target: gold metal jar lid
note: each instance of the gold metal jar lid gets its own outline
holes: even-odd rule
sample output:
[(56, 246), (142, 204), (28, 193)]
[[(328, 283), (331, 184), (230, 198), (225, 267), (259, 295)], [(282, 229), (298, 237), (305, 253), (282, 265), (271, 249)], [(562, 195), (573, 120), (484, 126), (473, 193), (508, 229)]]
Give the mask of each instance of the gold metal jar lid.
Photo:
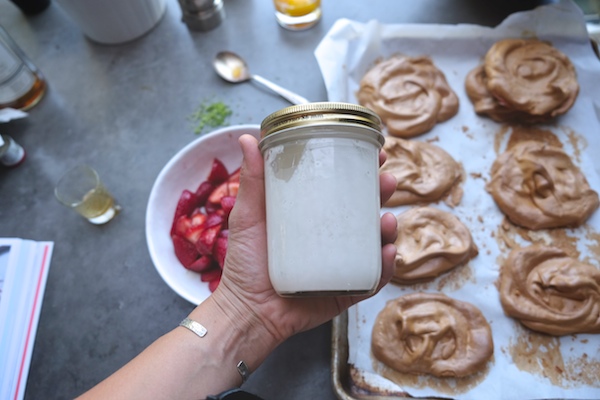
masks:
[[(348, 124), (366, 127), (381, 133), (382, 129), (382, 122), (378, 115), (369, 109), (359, 105), (349, 103), (335, 102), (317, 102), (292, 106), (285, 108), (271, 114), (264, 119), (261, 124), (261, 136), (262, 138), (290, 128), (331, 124), (340, 125)], [(383, 144), (383, 136), (379, 135), (381, 138), (377, 140)]]

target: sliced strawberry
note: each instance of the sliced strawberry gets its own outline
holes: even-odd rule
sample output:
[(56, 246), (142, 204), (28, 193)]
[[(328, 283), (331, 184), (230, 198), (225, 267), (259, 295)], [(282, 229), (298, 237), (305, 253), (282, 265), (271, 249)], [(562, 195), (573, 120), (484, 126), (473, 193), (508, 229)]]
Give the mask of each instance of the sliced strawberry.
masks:
[(219, 216), (223, 218), (225, 214), (224, 210), (220, 209), (220, 204), (214, 204), (206, 202), (206, 206), (205, 208), (208, 215), (214, 214)]
[(223, 183), (216, 187), (210, 195), (209, 194), (208, 201), (209, 203), (220, 205), (221, 198), (228, 195), (228, 182), (223, 182)]
[(227, 236), (223, 237), (224, 236), (219, 235), (215, 242), (213, 250), (213, 256), (220, 268), (223, 269), (227, 250), (228, 240)]
[(211, 293), (215, 291), (217, 288), (219, 284), (221, 279), (219, 278), (220, 279), (213, 280), (208, 283), (209, 289), (211, 292)]
[(229, 182), (228, 187), (228, 196), (232, 197), (236, 197), (239, 191), (240, 182)]
[(204, 214), (200, 208), (196, 208), (193, 212), (190, 217), (191, 223), (191, 227), (196, 227), (201, 226), (206, 224), (208, 217), (206, 214)]
[(205, 204), (209, 196), (212, 192), (216, 186), (216, 184), (214, 184), (208, 181), (203, 181), (198, 187), (195, 193), (196, 198), (197, 196), (197, 201), (199, 205), (203, 205)]
[(241, 167), (232, 172), (228, 179), (229, 182), (240, 182), (241, 168)]
[(212, 258), (208, 256), (203, 255), (193, 262), (193, 263), (186, 267), (187, 269), (200, 273), (208, 270), (214, 265), (213, 260)]
[(207, 217), (205, 225), (207, 228), (219, 225), (221, 225), (223, 221), (223, 218), (219, 213), (215, 212), (213, 213), (209, 213)]
[(215, 204), (220, 204), (222, 198), (226, 196), (237, 196), (239, 188), (239, 181), (230, 181), (228, 180), (220, 185), (212, 192), (208, 198), (208, 202)]
[(217, 184), (226, 181), (229, 177), (229, 173), (226, 168), (223, 164), (219, 159), (215, 158), (213, 162), (209, 176), (207, 178), (209, 182)]
[(239, 189), (241, 168), (236, 169), (232, 174), (228, 174), (227, 170), (221, 160), (214, 158), (208, 178), (199, 185), (195, 192), (187, 190), (183, 191), (177, 206), (176, 213), (171, 230), (175, 251), (178, 258), (187, 269), (201, 273), (202, 281), (208, 281), (211, 292), (215, 290), (220, 282), (221, 272), (224, 265), (228, 242), (228, 228), (227, 224), (229, 215), (234, 206)]
[(200, 236), (206, 225), (207, 215), (205, 214), (199, 208), (194, 211), (190, 217), (181, 216), (176, 223), (175, 233), (185, 239), (190, 243), (195, 244)]
[(173, 234), (175, 229), (175, 222), (182, 216), (186, 216), (190, 214), (198, 205), (197, 197), (193, 193), (188, 190), (184, 190), (181, 195), (178, 201), (175, 212), (173, 226), (172, 224), (171, 234)]
[(196, 244), (196, 248), (200, 254), (210, 255), (211, 254), (218, 235), (222, 228), (221, 225), (217, 225), (204, 229), (195, 243)]
[(204, 282), (209, 282), (220, 278), (222, 274), (222, 272), (220, 268), (216, 267), (213, 268), (208, 270), (201, 273), (201, 281)]
[(208, 214), (217, 213), (217, 211), (221, 210), (220, 208), (220, 204), (215, 204), (208, 202), (206, 202), (205, 205), (205, 209), (207, 213)]
[[(183, 238), (194, 245), (197, 243), (203, 233), (205, 229), (205, 226), (201, 225), (195, 227), (191, 227), (187, 230), (183, 236)], [(207, 254), (205, 253), (200, 253), (203, 254)]]
[(225, 213), (225, 215), (229, 215), (235, 204), (236, 198), (235, 196), (223, 196), (221, 200), (220, 204)]
[(235, 204), (236, 198), (237, 197), (231, 196), (224, 196), (221, 200), (221, 209), (223, 216), (224, 221), (223, 225), (224, 229), (228, 229), (229, 216)]
[(172, 235), (172, 240), (176, 256), (183, 266), (187, 268), (195, 262), (199, 255), (198, 251), (194, 245), (182, 238), (176, 235)]
[(184, 237), (186, 233), (190, 228), (192, 224), (191, 220), (188, 216), (183, 215), (174, 221), (173, 227), (171, 235), (177, 235), (183, 237)]

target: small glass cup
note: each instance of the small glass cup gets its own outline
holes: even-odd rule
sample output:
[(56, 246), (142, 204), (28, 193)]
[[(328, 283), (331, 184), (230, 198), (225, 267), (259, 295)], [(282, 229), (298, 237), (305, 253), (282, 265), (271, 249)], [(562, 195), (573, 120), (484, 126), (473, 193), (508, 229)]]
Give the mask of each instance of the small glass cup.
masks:
[(283, 27), (290, 30), (302, 30), (307, 29), (315, 25), (321, 18), (322, 14), (320, 0), (274, 0), (275, 10), (275, 15), (278, 23)]
[(96, 171), (90, 167), (85, 165), (79, 165), (70, 170), (63, 175), (58, 182), (55, 188), (55, 195), (59, 202), (68, 207), (74, 210), (93, 224), (103, 224), (109, 222), (121, 210), (120, 206), (116, 204), (114, 199), (101, 182)]

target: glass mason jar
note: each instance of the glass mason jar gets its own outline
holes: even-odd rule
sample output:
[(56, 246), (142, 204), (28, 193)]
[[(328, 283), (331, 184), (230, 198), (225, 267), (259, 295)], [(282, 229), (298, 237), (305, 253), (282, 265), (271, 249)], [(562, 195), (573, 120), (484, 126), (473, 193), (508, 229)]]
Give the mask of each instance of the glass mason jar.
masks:
[(281, 296), (352, 295), (372, 293), (378, 285), (381, 274), (381, 235), (380, 230), (379, 153), (384, 141), (379, 117), (369, 109), (353, 104), (324, 102), (292, 106), (269, 115), (261, 124), (261, 140), (259, 146), (264, 158), (269, 275), (274, 288)]
[(15, 109), (28, 110), (38, 103), (46, 91), (46, 83), (44, 78), (41, 73), (37, 68), (26, 56), (4, 29), (0, 25), (0, 109), (9, 107)]

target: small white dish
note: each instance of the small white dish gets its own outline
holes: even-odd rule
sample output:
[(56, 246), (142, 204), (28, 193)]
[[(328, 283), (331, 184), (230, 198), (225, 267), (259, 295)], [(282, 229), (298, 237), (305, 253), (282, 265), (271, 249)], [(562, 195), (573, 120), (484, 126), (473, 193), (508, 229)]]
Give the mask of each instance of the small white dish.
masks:
[(258, 138), (260, 137), (260, 125), (238, 125), (218, 129), (195, 140), (176, 153), (160, 172), (151, 190), (146, 211), (146, 239), (151, 258), (162, 279), (178, 294), (195, 305), (199, 304), (210, 295), (208, 283), (201, 282), (199, 274), (185, 269), (175, 255), (170, 233), (176, 206), (183, 190), (187, 189), (193, 191), (206, 179), (209, 174), (214, 157), (220, 159), (231, 173), (241, 165), (242, 157), (241, 150), (237, 141), (242, 134), (250, 134)]

